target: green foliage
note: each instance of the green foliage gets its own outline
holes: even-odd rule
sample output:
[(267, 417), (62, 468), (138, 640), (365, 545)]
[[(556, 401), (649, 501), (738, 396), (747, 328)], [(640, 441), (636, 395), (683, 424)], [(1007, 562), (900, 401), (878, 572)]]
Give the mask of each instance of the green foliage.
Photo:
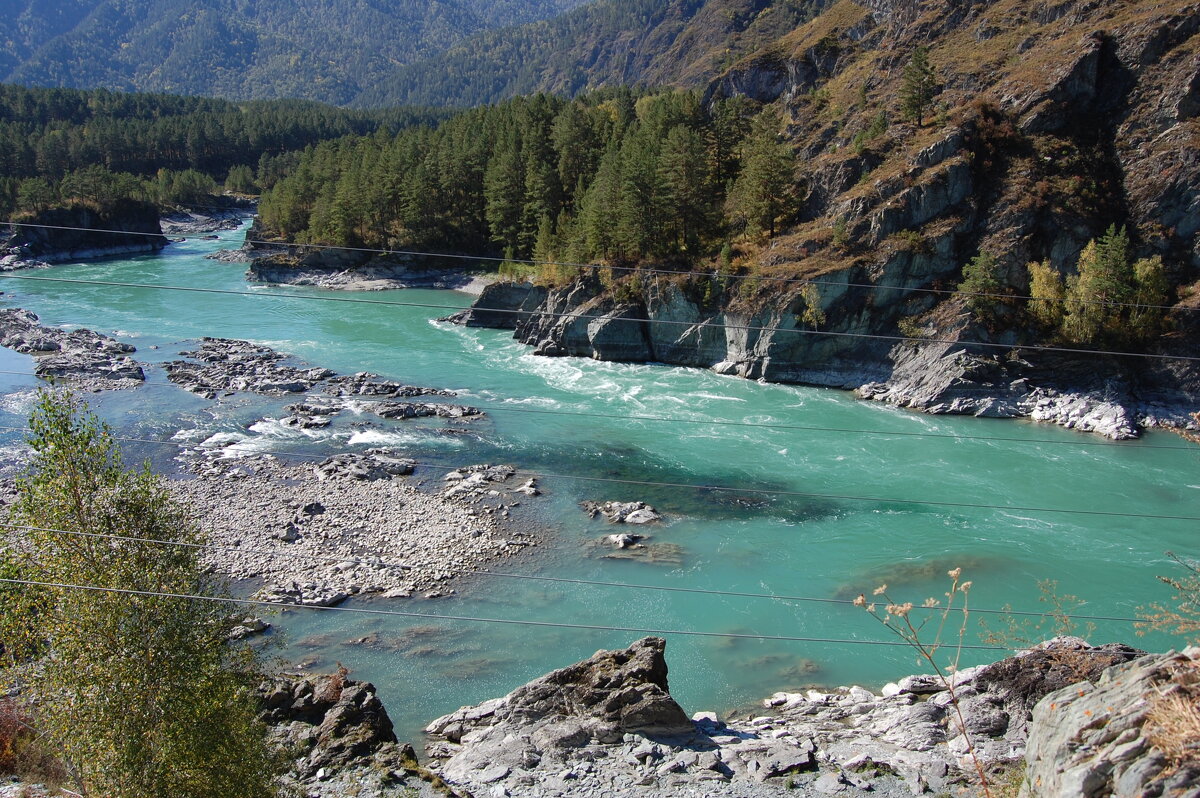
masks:
[(822, 307), (820, 294), (815, 285), (811, 283), (805, 283), (801, 291), (801, 298), (804, 308), (799, 320), (813, 329), (819, 329), (826, 321), (826, 315)]
[(1045, 330), (1056, 330), (1061, 326), (1064, 316), (1065, 286), (1061, 274), (1054, 269), (1048, 261), (1028, 263), (1030, 275), (1030, 295), (1029, 312)]
[(70, 173), (64, 176), (58, 186), (59, 200), (65, 203), (86, 203), (105, 209), (113, 208), (121, 201), (130, 199), (143, 200), (147, 198), (146, 188), (135, 176), (125, 173), (115, 173), (99, 165), (93, 165)]
[(1143, 342), (1162, 332), (1164, 321), (1162, 307), (1168, 300), (1168, 285), (1161, 260), (1156, 257), (1131, 263), (1131, 247), (1126, 230), (1112, 225), (1102, 237), (1089, 243), (1078, 258), (1077, 273), (1067, 279), (1061, 332), (1066, 340), (1081, 344)]
[(869, 126), (858, 134), (852, 139), (851, 144), (856, 153), (861, 154), (866, 150), (867, 144), (883, 135), (888, 130), (888, 118), (885, 110), (880, 110)]
[(56, 203), (58, 199), (58, 193), (55, 187), (43, 178), (27, 178), (19, 183), (15, 198), (15, 206), (18, 211), (33, 212), (42, 211)]
[(836, 249), (842, 252), (847, 252), (851, 244), (848, 226), (845, 218), (839, 217), (834, 223), (832, 230), (831, 245)]
[(778, 223), (789, 215), (792, 209), (795, 161), (791, 146), (780, 138), (782, 121), (777, 111), (768, 108), (757, 116), (743, 145), (742, 168), (731, 190), (728, 202), (734, 221), (744, 226), (745, 232), (752, 236), (764, 233), (773, 238)]
[(918, 46), (914, 51), (902, 74), (900, 93), (900, 102), (901, 112), (905, 119), (916, 122), (918, 126), (923, 125), (925, 115), (939, 89), (933, 68), (929, 62), (927, 48)]
[(260, 190), (255, 181), (254, 169), (247, 164), (237, 164), (229, 169), (224, 185), (225, 191), (236, 194), (249, 195), (257, 194)]
[(103, 195), (107, 204), (117, 195), (127, 198), (162, 197), (165, 204), (193, 201), (213, 193), (213, 178), (234, 178), (233, 190), (254, 190), (254, 182), (269, 188), (299, 160), (293, 152), (323, 140), (380, 130), (393, 131), (442, 119), (449, 114), (412, 108), (375, 112), (350, 111), (297, 101), (233, 103), (204, 98), (57, 89), (35, 89), (0, 84), (0, 211), (40, 210), (54, 203)]
[[(75, 399), (42, 393), (30, 421), (33, 457), (6, 520), (23, 527), (8, 554), (23, 579), (44, 583), (11, 589), (0, 607), (0, 628), (10, 666), (22, 666), (21, 655), (44, 647), (51, 654), (38, 660), (31, 716), (47, 747), (66, 763), (79, 792), (119, 798), (275, 796), (274, 766), (250, 689), (260, 677), (257, 660), (249, 650), (229, 644), (227, 606), (217, 602), (46, 586), (50, 584), (88, 585), (106, 589), (220, 596), (220, 586), (204, 575), (197, 547), (204, 539), (184, 509), (170, 499), (165, 486), (147, 470), (126, 471), (108, 430)], [(124, 536), (133, 540), (88, 538), (56, 533), (56, 529)], [(172, 540), (185, 546), (155, 545), (138, 539)]]
[(996, 321), (998, 309), (1002, 300), (999, 295), (1007, 293), (1001, 280), (998, 261), (994, 256), (986, 252), (979, 252), (963, 269), (963, 278), (957, 289), (966, 294), (966, 304), (976, 318), (985, 323), (992, 323)]
[(905, 251), (917, 253), (927, 253), (929, 250), (929, 243), (923, 234), (917, 230), (903, 230), (894, 234), (890, 237), (899, 248)]
[[(301, 242), (374, 247), (450, 250), (536, 260), (693, 260), (712, 254), (727, 232), (720, 211), (726, 193), (722, 170), (731, 170), (741, 202), (728, 204), (735, 224), (769, 232), (790, 210), (792, 164), (790, 150), (777, 140), (780, 118), (746, 121), (739, 115), (749, 107), (733, 101), (706, 111), (695, 92), (614, 89), (572, 100), (536, 95), (462, 113), (434, 128), (409, 128), (394, 135), (350, 136), (309, 147), (270, 188), (261, 163), (257, 182), (264, 187), (259, 216), (266, 231)], [(743, 139), (737, 131), (742, 122), (755, 125), (757, 134)], [(739, 141), (736, 159), (723, 150)]]

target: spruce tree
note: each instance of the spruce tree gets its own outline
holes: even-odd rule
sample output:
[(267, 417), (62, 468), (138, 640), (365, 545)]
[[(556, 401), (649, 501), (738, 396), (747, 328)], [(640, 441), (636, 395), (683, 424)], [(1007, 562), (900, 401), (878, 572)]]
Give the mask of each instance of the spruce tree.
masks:
[(903, 71), (900, 92), (901, 110), (905, 118), (915, 122), (922, 127), (925, 114), (938, 90), (935, 73), (928, 60), (928, 49), (920, 46), (915, 48), (909, 62)]

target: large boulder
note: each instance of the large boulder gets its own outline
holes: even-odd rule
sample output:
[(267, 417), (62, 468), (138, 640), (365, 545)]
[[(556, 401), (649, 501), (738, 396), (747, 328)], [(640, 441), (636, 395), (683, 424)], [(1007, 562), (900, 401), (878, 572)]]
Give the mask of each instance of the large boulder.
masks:
[[(1173, 762), (1163, 748), (1170, 748), (1170, 733), (1185, 734), (1188, 726), (1184, 714), (1190, 714), (1193, 726), (1200, 715), (1200, 648), (1191, 648), (1182, 653), (1150, 656), (1106, 669), (1095, 683), (1083, 681), (1049, 693), (1034, 706), (1026, 756), (1027, 770), (1022, 798), (1092, 798), (1097, 795), (1118, 798), (1169, 796), (1188, 798), (1200, 797), (1200, 766), (1195, 757), (1196, 739), (1179, 739), (1181, 749), (1192, 746), (1192, 757)], [(1154, 716), (1164, 714), (1173, 720), (1156, 734)]]
[(664, 639), (648, 637), (623, 650), (599, 651), (589, 659), (552, 672), (517, 689), (502, 698), (458, 710), (431, 723), (425, 730), (438, 741), (430, 746), (431, 753), (445, 760), (441, 773), (452, 783), (479, 785), (502, 779), (516, 769), (536, 767), (539, 763), (569, 760), (573, 751), (595, 743), (618, 743), (628, 734), (662, 738), (695, 734), (695, 725), (669, 693)]

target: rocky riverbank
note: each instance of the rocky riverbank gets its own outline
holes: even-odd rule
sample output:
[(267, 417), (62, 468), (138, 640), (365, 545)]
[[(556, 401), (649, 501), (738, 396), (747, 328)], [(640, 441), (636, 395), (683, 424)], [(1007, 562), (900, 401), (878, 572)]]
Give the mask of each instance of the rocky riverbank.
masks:
[(37, 316), (29, 311), (18, 308), (0, 309), (0, 345), (35, 358), (34, 372), (39, 378), (58, 383), (64, 383), (81, 391), (116, 390), (136, 387), (145, 381), (145, 374), (141, 365), (128, 356), (137, 350), (133, 346), (84, 328), (72, 331), (41, 325)]
[(314, 463), (288, 464), (269, 456), (221, 459), (221, 451), (206, 448), (187, 452), (182, 456), (194, 476), (170, 482), (174, 496), (195, 508), (215, 548), (204, 556), (211, 568), (236, 580), (255, 580), (264, 584), (258, 595), (273, 602), (332, 606), (352, 596), (435, 597), (452, 592), (454, 580), (499, 559), (520, 555), (539, 542), (535, 534), (510, 528), (506, 520), (528, 495), (512, 467), (486, 467), (487, 479), (463, 488), (463, 479), (445, 479), (439, 492), (425, 492), (403, 480), (416, 465), (396, 452), (375, 449), (366, 454), (340, 454)]
[[(665, 363), (704, 368), (744, 378), (854, 390), (858, 396), (934, 414), (963, 414), (997, 418), (1026, 418), (1117, 439), (1137, 437), (1141, 429), (1160, 426), (1193, 429), (1198, 425), (1192, 415), (1200, 405), (1200, 368), (1191, 362), (1152, 361), (1135, 365), (1109, 355), (1081, 356), (1012, 347), (988, 348), (948, 339), (899, 341), (876, 333), (864, 314), (840, 306), (867, 301), (848, 288), (838, 291), (821, 286), (822, 312), (859, 320), (830, 334), (809, 328), (803, 320), (807, 300), (799, 292), (784, 292), (769, 300), (714, 308), (695, 298), (695, 286), (666, 281), (647, 284), (638, 300), (618, 300), (604, 290), (595, 276), (587, 273), (565, 287), (553, 289), (528, 284), (498, 283), (486, 287), (471, 308), (446, 319), (467, 326), (514, 329), (514, 337), (544, 356), (581, 356), (604, 360)], [(952, 339), (967, 329), (961, 317)]]
[[(1005, 781), (1008, 769), (1029, 755), (1026, 795), (1087, 797), (1102, 795), (1200, 795), (1195, 768), (1168, 768), (1143, 729), (1148, 706), (1173, 684), (1193, 695), (1200, 676), (1200, 648), (1178, 655), (1151, 655), (1118, 645), (1093, 647), (1075, 638), (1060, 638), (996, 663), (962, 671), (954, 676), (954, 693), (936, 676), (911, 676), (886, 686), (880, 694), (858, 687), (776, 694), (764, 701), (760, 715), (722, 720), (707, 711), (689, 717), (669, 694), (664, 640), (649, 637), (622, 651), (601, 651), (590, 659), (543, 676), (501, 698), (449, 714), (429, 724), (431, 768), (450, 783), (479, 795), (544, 797), (768, 796), (978, 794), (978, 779), (966, 737), (958, 731), (957, 709), (992, 785)], [(1057, 709), (1071, 703), (1069, 714)]]
[(343, 672), (323, 675), (282, 674), (259, 685), (257, 695), (263, 708), (262, 719), (269, 725), (272, 741), (292, 754), (292, 765), (284, 780), (286, 786), (309, 798), (441, 798), (458, 794), (421, 768), (411, 745), (397, 741), (392, 723), (372, 684), (347, 678)]
[(104, 210), (97, 210), (84, 206), (51, 209), (30, 215), (22, 220), (27, 226), (13, 228), (13, 232), (0, 238), (0, 271), (44, 266), (50, 264), (157, 252), (167, 246), (168, 240), (163, 236), (156, 207), (148, 203), (126, 200)]

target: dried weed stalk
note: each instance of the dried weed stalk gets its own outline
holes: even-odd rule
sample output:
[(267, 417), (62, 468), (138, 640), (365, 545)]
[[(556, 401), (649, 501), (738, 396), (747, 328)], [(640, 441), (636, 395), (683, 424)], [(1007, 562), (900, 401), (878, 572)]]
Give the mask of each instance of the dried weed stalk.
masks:
[[(967, 745), (967, 752), (974, 765), (986, 798), (992, 798), (989, 782), (976, 752), (974, 742), (967, 729), (957, 691), (954, 676), (958, 669), (968, 625), (969, 613), (968, 597), (972, 581), (961, 581), (962, 569), (956, 568), (947, 572), (952, 581), (944, 604), (932, 597), (923, 602), (922, 609), (941, 611), (931, 613), (915, 625), (911, 615), (914, 606), (912, 602), (900, 603), (893, 600), (887, 592), (886, 584), (875, 589), (873, 593), (885, 606), (885, 614), (880, 615), (877, 603), (860, 594), (854, 601), (855, 605), (863, 608), (886, 628), (915, 650), (921, 659), (928, 663), (948, 694), (954, 711), (954, 722)], [(934, 656), (943, 646), (943, 638), (952, 612), (961, 614), (961, 622), (957, 631), (957, 640), (953, 645), (953, 657), (943, 669)], [(922, 633), (936, 620), (936, 628), (930, 637), (922, 638)], [(957, 607), (956, 600), (961, 602)]]
[(1162, 631), (1184, 637), (1191, 643), (1200, 644), (1200, 563), (1183, 559), (1168, 550), (1167, 556), (1184, 569), (1185, 573), (1182, 577), (1157, 576), (1159, 580), (1175, 589), (1174, 605), (1152, 604), (1138, 609), (1142, 620), (1135, 624), (1139, 637), (1150, 631)]

